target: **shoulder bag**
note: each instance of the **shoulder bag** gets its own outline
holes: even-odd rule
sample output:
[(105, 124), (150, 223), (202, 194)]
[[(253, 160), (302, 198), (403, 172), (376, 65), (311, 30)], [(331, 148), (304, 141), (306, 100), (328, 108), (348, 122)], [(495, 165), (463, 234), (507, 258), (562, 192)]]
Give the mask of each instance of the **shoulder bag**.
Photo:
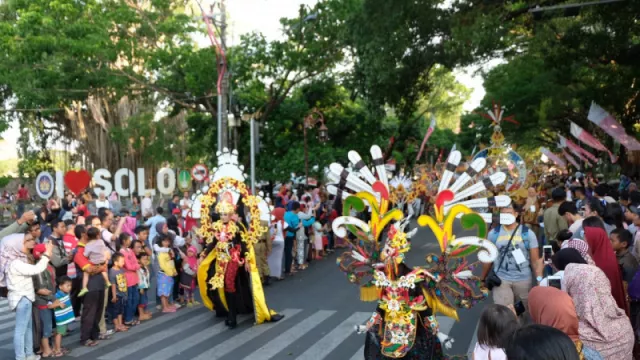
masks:
[[(491, 291), (495, 287), (501, 286), (502, 280), (498, 276), (494, 269), (493, 265), (492, 263), (492, 267), (485, 279), (485, 287)], [(520, 223), (518, 225), (511, 235), (509, 242), (507, 246), (507, 249), (501, 256), (499, 264), (498, 269), (502, 266), (505, 256), (513, 241), (514, 236), (520, 227)]]

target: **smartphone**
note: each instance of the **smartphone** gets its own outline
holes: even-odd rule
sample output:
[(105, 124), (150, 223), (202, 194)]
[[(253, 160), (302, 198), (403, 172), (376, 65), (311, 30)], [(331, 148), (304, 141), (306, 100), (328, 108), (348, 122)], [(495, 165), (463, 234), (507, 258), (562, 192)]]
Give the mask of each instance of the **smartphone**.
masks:
[(561, 289), (561, 277), (559, 276), (555, 276), (551, 275), (553, 276), (548, 276), (548, 283), (550, 287), (554, 287), (558, 289)]
[(518, 316), (522, 315), (525, 311), (525, 308), (523, 302), (520, 300), (514, 304), (514, 308), (516, 312), (517, 317)]
[(543, 250), (544, 262), (547, 263), (551, 262), (551, 258), (553, 255), (553, 250), (551, 245), (545, 245), (544, 247), (543, 245)]

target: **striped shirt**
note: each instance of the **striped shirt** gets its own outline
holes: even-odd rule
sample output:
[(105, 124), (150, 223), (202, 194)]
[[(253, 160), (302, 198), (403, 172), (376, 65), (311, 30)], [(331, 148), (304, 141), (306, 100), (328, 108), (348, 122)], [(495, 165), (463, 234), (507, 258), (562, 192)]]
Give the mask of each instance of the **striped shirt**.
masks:
[(64, 305), (64, 308), (56, 308), (54, 312), (55, 316), (56, 326), (66, 325), (74, 321), (75, 316), (74, 315), (73, 308), (71, 303), (69, 294), (65, 293), (60, 290), (56, 291), (56, 299), (58, 299), (60, 303)]

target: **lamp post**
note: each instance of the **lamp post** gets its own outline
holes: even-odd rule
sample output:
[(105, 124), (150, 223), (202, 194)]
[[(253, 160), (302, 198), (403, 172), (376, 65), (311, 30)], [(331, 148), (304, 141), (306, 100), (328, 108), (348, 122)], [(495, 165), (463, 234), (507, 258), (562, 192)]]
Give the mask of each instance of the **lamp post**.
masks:
[(304, 144), (305, 166), (305, 185), (308, 186), (309, 180), (309, 172), (308, 174), (309, 166), (308, 154), (307, 135), (307, 129), (316, 126), (319, 122), (321, 125), (319, 131), (319, 139), (321, 143), (325, 143), (328, 139), (328, 129), (325, 124), (323, 114), (314, 108), (309, 115), (305, 117), (303, 122)]
[(251, 183), (251, 187), (252, 195), (256, 195), (256, 189), (255, 178), (256, 172), (255, 168), (256, 146), (256, 130), (255, 117), (259, 117), (261, 114), (258, 112), (253, 113), (253, 109), (250, 113), (246, 107), (241, 115), (242, 121), (250, 121), (250, 139), (251, 143), (250, 146), (250, 150)]

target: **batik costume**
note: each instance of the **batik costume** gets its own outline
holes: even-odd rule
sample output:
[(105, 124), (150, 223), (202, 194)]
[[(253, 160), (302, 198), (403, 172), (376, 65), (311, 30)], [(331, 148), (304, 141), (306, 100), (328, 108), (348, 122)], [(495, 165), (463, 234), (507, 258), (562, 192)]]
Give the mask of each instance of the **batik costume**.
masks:
[[(490, 183), (504, 181), (504, 174), (495, 174), (459, 192), (475, 175), (470, 171), (462, 175), (447, 189), (462, 155), (456, 151), (452, 152), (447, 168), (443, 174), (435, 204), (435, 218), (424, 215), (418, 218), (418, 225), (430, 227), (439, 242), (441, 253), (426, 255), (427, 265), (411, 268), (404, 263), (404, 257), (411, 247), (410, 240), (417, 228), (408, 233), (404, 231), (413, 213), (412, 207), (408, 207), (409, 215), (406, 219), (400, 209), (389, 210), (390, 191), (381, 151), (378, 146), (372, 146), (371, 151), (377, 178), (356, 152), (350, 152), (349, 157), (358, 172), (350, 172), (332, 163), (328, 177), (337, 183), (328, 189), (344, 199), (343, 216), (332, 222), (335, 235), (346, 238), (349, 231), (356, 239), (350, 242), (350, 250), (339, 256), (338, 265), (347, 275), (349, 281), (361, 285), (361, 301), (377, 301), (378, 305), (368, 323), (356, 327), (357, 332), (366, 333), (364, 355), (366, 360), (399, 359), (431, 360), (452, 358), (444, 354), (443, 347), (450, 347), (452, 339), (440, 332), (435, 315), (440, 313), (458, 320), (456, 308), (470, 308), (488, 296), (488, 292), (472, 271), (478, 264), (468, 264), (466, 256), (476, 252), (481, 262), (490, 263), (497, 257), (497, 248), (484, 238), (488, 232), (486, 222), (492, 220), (491, 214), (475, 214), (470, 208), (487, 207), (488, 202), (498, 207), (510, 204), (510, 197), (462, 200), (486, 189)], [(464, 229), (476, 229), (478, 236), (454, 237), (453, 224), (458, 217)], [(370, 222), (365, 222), (349, 214), (354, 210), (359, 213), (370, 212)], [(470, 168), (476, 173), (485, 166), (485, 159), (473, 161)], [(513, 223), (516, 219), (511, 215), (503, 215), (498, 221), (505, 224)]]

